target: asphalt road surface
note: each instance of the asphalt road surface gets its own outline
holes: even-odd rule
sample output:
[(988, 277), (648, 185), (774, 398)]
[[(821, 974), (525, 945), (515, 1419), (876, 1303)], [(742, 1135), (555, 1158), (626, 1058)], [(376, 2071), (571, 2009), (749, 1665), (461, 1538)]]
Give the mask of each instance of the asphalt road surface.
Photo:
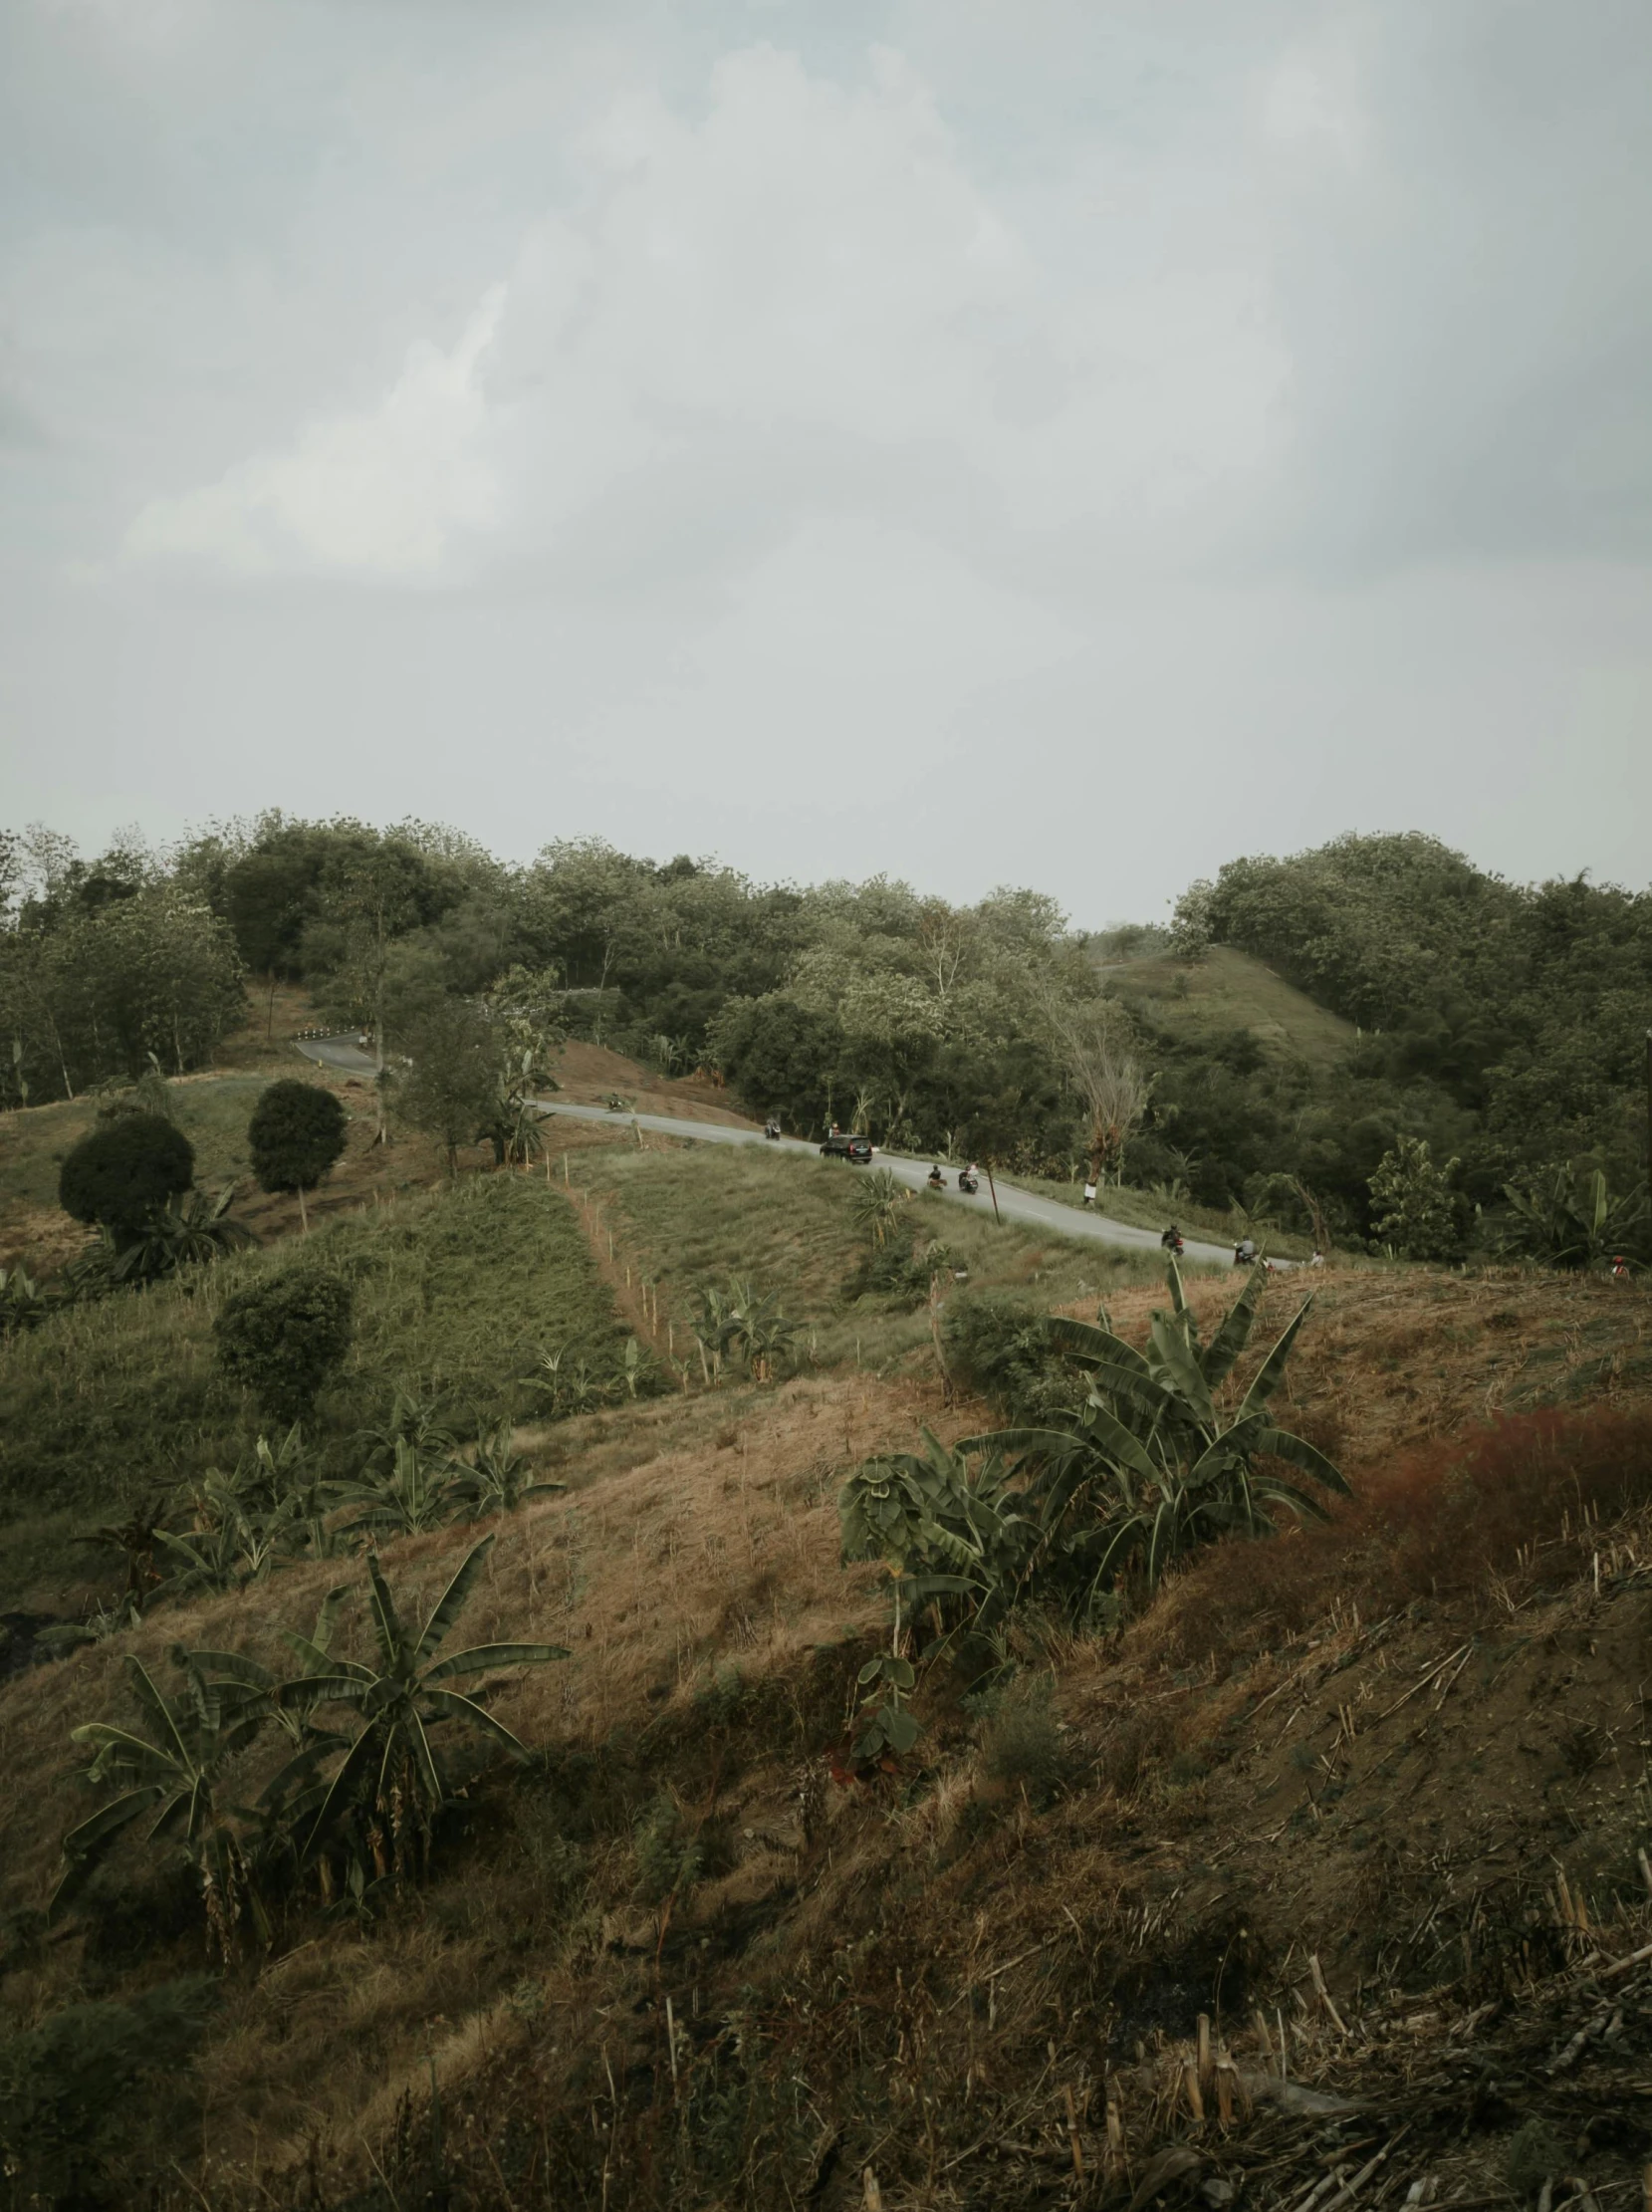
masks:
[[(1125, 1249), (1156, 1252), (1160, 1249), (1159, 1232), (1126, 1224), (1035, 1194), (997, 1178), (997, 1203), (1002, 1218), (1035, 1225), (1064, 1236)], [(609, 1111), (605, 1108), (543, 1099), (537, 1102), (550, 1115), (646, 1130), (698, 1142), (729, 1144), (767, 1144), (777, 1151), (817, 1155), (818, 1144), (794, 1138), (766, 1139), (759, 1130), (659, 1115)], [(373, 1074), (373, 1059), (343, 1038), (300, 1042), (299, 1050), (312, 1059), (354, 1074)], [(925, 1187), (930, 1161), (878, 1150), (875, 1161), (915, 1191)], [(970, 1209), (992, 1213), (992, 1202), (985, 1174), (974, 1197), (957, 1190), (955, 1171), (947, 1169), (947, 1199)], [(1184, 1258), (1201, 1262), (1232, 1265), (1232, 1248), (1185, 1238)], [(845, 1176), (863, 1171), (844, 1162)]]

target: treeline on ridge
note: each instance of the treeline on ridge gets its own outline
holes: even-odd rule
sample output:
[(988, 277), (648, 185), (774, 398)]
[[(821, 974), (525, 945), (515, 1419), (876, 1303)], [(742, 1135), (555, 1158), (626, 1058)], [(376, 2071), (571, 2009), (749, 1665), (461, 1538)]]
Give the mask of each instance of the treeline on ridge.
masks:
[[(552, 843), (528, 865), (507, 864), (450, 828), (294, 820), (274, 813), (209, 830), (160, 855), (128, 835), (91, 861), (43, 829), (0, 837), (0, 1076), (9, 1105), (73, 1096), (156, 1064), (169, 1074), (202, 1065), (245, 1012), (248, 979), (302, 984), (328, 1020), (366, 1026), (398, 1053), (424, 1033), (447, 1062), (481, 1047), (476, 1011), (532, 1010), (535, 1029), (603, 1043), (672, 1075), (713, 1070), (748, 1106), (810, 1134), (834, 1118), (909, 1149), (974, 1155), (1065, 1180), (1086, 1168), (1157, 1193), (1167, 1211), (1193, 1206), (1433, 1260), (1501, 1246), (1571, 1264), (1646, 1250), (1643, 1039), (1652, 1010), (1652, 896), (1579, 880), (1514, 886), (1423, 835), (1348, 837), (1292, 859), (1241, 858), (1183, 894), (1169, 940), (1172, 955), (1194, 962), (1214, 943), (1247, 951), (1358, 1029), (1345, 1059), (1329, 1068), (1264, 1045), (1248, 1027), (1193, 1033), (1112, 996), (1089, 940), (1041, 892), (1008, 889), (959, 907), (893, 880), (770, 886), (685, 855), (659, 864), (590, 840)], [(1161, 948), (1160, 931), (1110, 932), (1108, 958)]]

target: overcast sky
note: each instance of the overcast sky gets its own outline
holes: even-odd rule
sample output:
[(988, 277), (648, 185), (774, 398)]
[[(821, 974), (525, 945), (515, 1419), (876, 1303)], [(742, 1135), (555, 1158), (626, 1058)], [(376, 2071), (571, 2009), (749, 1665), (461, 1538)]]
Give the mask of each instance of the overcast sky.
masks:
[(1644, 0), (2, 0), (0, 23), (0, 821), (44, 817), (93, 844), (134, 819), (154, 837), (256, 807), (449, 820), (522, 859), (553, 837), (596, 835), (657, 856), (712, 852), (763, 879), (898, 871), (957, 897), (1012, 879), (1054, 890), (1080, 923), (1157, 916), (1188, 879), (1242, 851), (1289, 851), (1347, 829), (1426, 828), (1510, 874), (1652, 878), (1652, 18)]

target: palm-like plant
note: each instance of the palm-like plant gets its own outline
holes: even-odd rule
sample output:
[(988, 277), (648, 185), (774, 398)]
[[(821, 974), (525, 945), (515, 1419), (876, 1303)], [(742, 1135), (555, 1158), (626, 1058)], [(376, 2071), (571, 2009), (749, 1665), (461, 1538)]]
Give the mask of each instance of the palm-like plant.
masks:
[(51, 1302), (39, 1284), (19, 1265), (10, 1269), (0, 1268), (0, 1338), (38, 1326), (51, 1310)]
[(1226, 1535), (1266, 1536), (1275, 1532), (1278, 1511), (1319, 1519), (1327, 1517), (1318, 1499), (1257, 1461), (1284, 1461), (1327, 1491), (1347, 1495), (1347, 1485), (1332, 1463), (1307, 1441), (1275, 1425), (1267, 1409), (1312, 1302), (1305, 1300), (1264, 1359), (1238, 1406), (1221, 1408), (1215, 1395), (1247, 1348), (1267, 1270), (1257, 1268), (1208, 1345), (1203, 1347), (1174, 1261), (1168, 1270), (1172, 1310), (1153, 1314), (1146, 1353), (1121, 1341), (1108, 1327), (1056, 1319), (1046, 1324), (1052, 1343), (1088, 1374), (1089, 1390), (1083, 1407), (1050, 1427), (1010, 1429), (968, 1440), (960, 1450), (995, 1450), (1014, 1457), (1044, 1528), (1043, 1571), (1062, 1564), (1079, 1579), (1086, 1599), (1115, 1579), (1137, 1570), (1151, 1588), (1171, 1562), (1202, 1543)]
[(158, 1280), (187, 1267), (207, 1264), (231, 1250), (252, 1246), (257, 1240), (244, 1225), (228, 1217), (235, 1190), (232, 1184), (216, 1195), (194, 1189), (169, 1199), (164, 1206), (154, 1210), (131, 1241), (122, 1243), (110, 1261), (110, 1281), (119, 1284), (140, 1284)]
[(456, 1681), (502, 1667), (543, 1664), (570, 1656), (566, 1646), (522, 1642), (490, 1643), (439, 1658), (439, 1650), (470, 1595), (495, 1538), (489, 1534), (471, 1549), (421, 1627), (404, 1624), (374, 1554), (368, 1554), (369, 1606), (377, 1663), (343, 1660), (289, 1633), (287, 1640), (314, 1671), (280, 1687), (276, 1700), (285, 1706), (339, 1704), (352, 1708), (360, 1722), (355, 1739), (321, 1795), (304, 1843), (305, 1855), (314, 1856), (358, 1821), (365, 1823), (365, 1839), (379, 1876), (405, 1865), (410, 1839), (427, 1842), (432, 1822), (453, 1794), (448, 1771), (430, 1741), (430, 1731), (442, 1722), (462, 1722), (520, 1760), (527, 1747), (477, 1699), (450, 1686)]
[(481, 1519), (495, 1514), (515, 1512), (530, 1501), (566, 1491), (567, 1484), (531, 1480), (527, 1462), (512, 1442), (512, 1422), (505, 1420), (492, 1430), (480, 1433), (471, 1464), (455, 1474), (455, 1489), (465, 1497), (470, 1518)]
[(874, 1248), (881, 1250), (896, 1225), (901, 1209), (907, 1198), (905, 1188), (891, 1170), (879, 1167), (862, 1176), (853, 1187), (850, 1202), (851, 1214), (857, 1226), (870, 1234)]
[(262, 1936), (268, 1927), (236, 1833), (218, 1800), (226, 1771), (261, 1729), (266, 1714), (236, 1692), (226, 1696), (191, 1661), (183, 1660), (184, 1695), (167, 1699), (137, 1658), (127, 1656), (124, 1669), (148, 1730), (146, 1735), (106, 1722), (89, 1722), (72, 1731), (73, 1739), (94, 1749), (89, 1781), (123, 1785), (119, 1794), (64, 1838), (65, 1868), (48, 1907), (53, 1916), (72, 1903), (98, 1864), (124, 1833), (151, 1814), (144, 1840), (176, 1839), (199, 1875), (213, 1932), (227, 1955), (236, 1918), (246, 1906)]
[(1574, 1167), (1568, 1163), (1553, 1169), (1546, 1179), (1525, 1186), (1510, 1183), (1504, 1189), (1514, 1213), (1502, 1236), (1503, 1248), (1558, 1268), (1578, 1269), (1612, 1255), (1638, 1227), (1647, 1205), (1642, 1194), (1613, 1195), (1602, 1172), (1596, 1169), (1580, 1180)]
[(418, 1535), (450, 1522), (459, 1506), (459, 1485), (465, 1471), (454, 1459), (422, 1450), (405, 1435), (396, 1439), (388, 1469), (368, 1468), (356, 1481), (338, 1484), (335, 1495), (340, 1504), (359, 1509), (340, 1532), (347, 1535), (359, 1531), (397, 1535)]

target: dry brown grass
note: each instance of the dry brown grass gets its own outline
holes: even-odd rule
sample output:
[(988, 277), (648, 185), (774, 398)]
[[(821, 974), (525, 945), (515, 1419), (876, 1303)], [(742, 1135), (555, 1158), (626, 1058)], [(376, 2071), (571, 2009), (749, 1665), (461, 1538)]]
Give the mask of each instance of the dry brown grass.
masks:
[[(460, 1635), (541, 1634), (575, 1651), (500, 1698), (501, 1717), (619, 1796), (585, 1836), (578, 1890), (564, 1897), (513, 1828), (515, 1799), (485, 1791), (470, 1843), (369, 1934), (297, 1916), (272, 1961), (240, 1970), (206, 2060), (205, 2183), (237, 2204), (320, 2137), (324, 2191), (367, 2177), (366, 2143), (385, 2161), (404, 2096), (422, 2113), (434, 2066), (465, 2203), (502, 2208), (552, 2201), (619, 2204), (757, 2206), (808, 2193), (812, 2145), (841, 2136), (840, 2170), (816, 2199), (842, 2212), (869, 2158), (892, 2208), (1030, 2202), (1061, 2169), (1067, 2089), (1094, 2167), (1107, 2078), (1121, 2103), (1133, 2185), (1155, 2143), (1189, 2131), (1155, 2065), (1207, 2009), (1254, 2065), (1253, 2002), (1286, 2012), (1298, 2069), (1352, 2078), (1319, 2026), (1305, 1958), (1315, 1952), (1345, 2013), (1380, 2023), (1389, 1996), (1437, 1984), (1452, 2018), (1567, 1956), (1545, 1889), (1557, 1854), (1596, 1920), (1632, 1930), (1643, 1680), (1652, 1639), (1652, 1530), (1643, 1514), (1590, 1533), (1603, 1572), (1559, 1591), (1577, 1549), (1523, 1584), (1419, 1592), (1378, 1622), (1329, 1590), (1313, 1621), (1270, 1622), (1266, 1602), (1231, 1613), (1218, 1643), (1187, 1632), (1239, 1556), (1212, 1558), (1172, 1585), (1123, 1639), (1083, 1639), (1029, 1621), (1018, 1640), (1024, 1683), (1046, 1680), (1066, 1751), (1063, 1784), (1047, 1809), (984, 1775), (976, 1731), (936, 1681), (923, 1704), (928, 1731), (910, 1777), (845, 1790), (823, 1774), (855, 1657), (885, 1620), (874, 1575), (838, 1565), (834, 1488), (844, 1466), (931, 1423), (950, 1433), (980, 1424), (978, 1406), (941, 1416), (930, 1384), (837, 1373), (771, 1390), (656, 1400), (527, 1440), (580, 1487), (507, 1526)], [(1639, 1301), (1587, 1283), (1328, 1274), (1294, 1370), (1292, 1420), (1331, 1437), (1356, 1477), (1537, 1395), (1631, 1411), (1646, 1399)], [(118, 1652), (210, 1638), (268, 1648), (279, 1621), (303, 1622), (336, 1568), (291, 1573), (258, 1597), (174, 1613), (0, 1692), (0, 1754), (40, 1784), (5, 1807), (0, 1908), (39, 1900), (62, 1829), (84, 1805), (65, 1774), (68, 1726), (119, 1704)], [(668, 1914), (638, 1898), (627, 1818), (661, 1789), (729, 1842), (726, 1859)], [(76, 1933), (6, 1979), (4, 2001), (27, 2014), (200, 1957), (194, 1933), (123, 1967)], [(1419, 2122), (1406, 2179), (1424, 2171), (1496, 2178), (1496, 2122), (1465, 2144), (1457, 2107), (1444, 2134)], [(386, 1552), (391, 1580), (429, 1599), (466, 1538), (452, 1531)], [(688, 2106), (715, 2079), (749, 2157), (744, 2181), (712, 2162), (713, 2104)], [(754, 1693), (756, 1720), (714, 1722), (708, 1694), (732, 1665)], [(1203, 2151), (1235, 2172), (1273, 2123), (1258, 2116)], [(766, 2098), (801, 2079), (813, 2098), (792, 2141)], [(693, 2028), (675, 2088), (665, 2061), (664, 1997)], [(1163, 1294), (1120, 1291), (1113, 1316), (1131, 1334)], [(1374, 2093), (1391, 2093), (1377, 2028), (1363, 2050)], [(1302, 1286), (1278, 1284), (1266, 1319), (1282, 1321)], [(391, 2176), (407, 2203), (426, 2184), (404, 2163)], [(1213, 1314), (1232, 1294), (1219, 1281), (1192, 1292)]]

